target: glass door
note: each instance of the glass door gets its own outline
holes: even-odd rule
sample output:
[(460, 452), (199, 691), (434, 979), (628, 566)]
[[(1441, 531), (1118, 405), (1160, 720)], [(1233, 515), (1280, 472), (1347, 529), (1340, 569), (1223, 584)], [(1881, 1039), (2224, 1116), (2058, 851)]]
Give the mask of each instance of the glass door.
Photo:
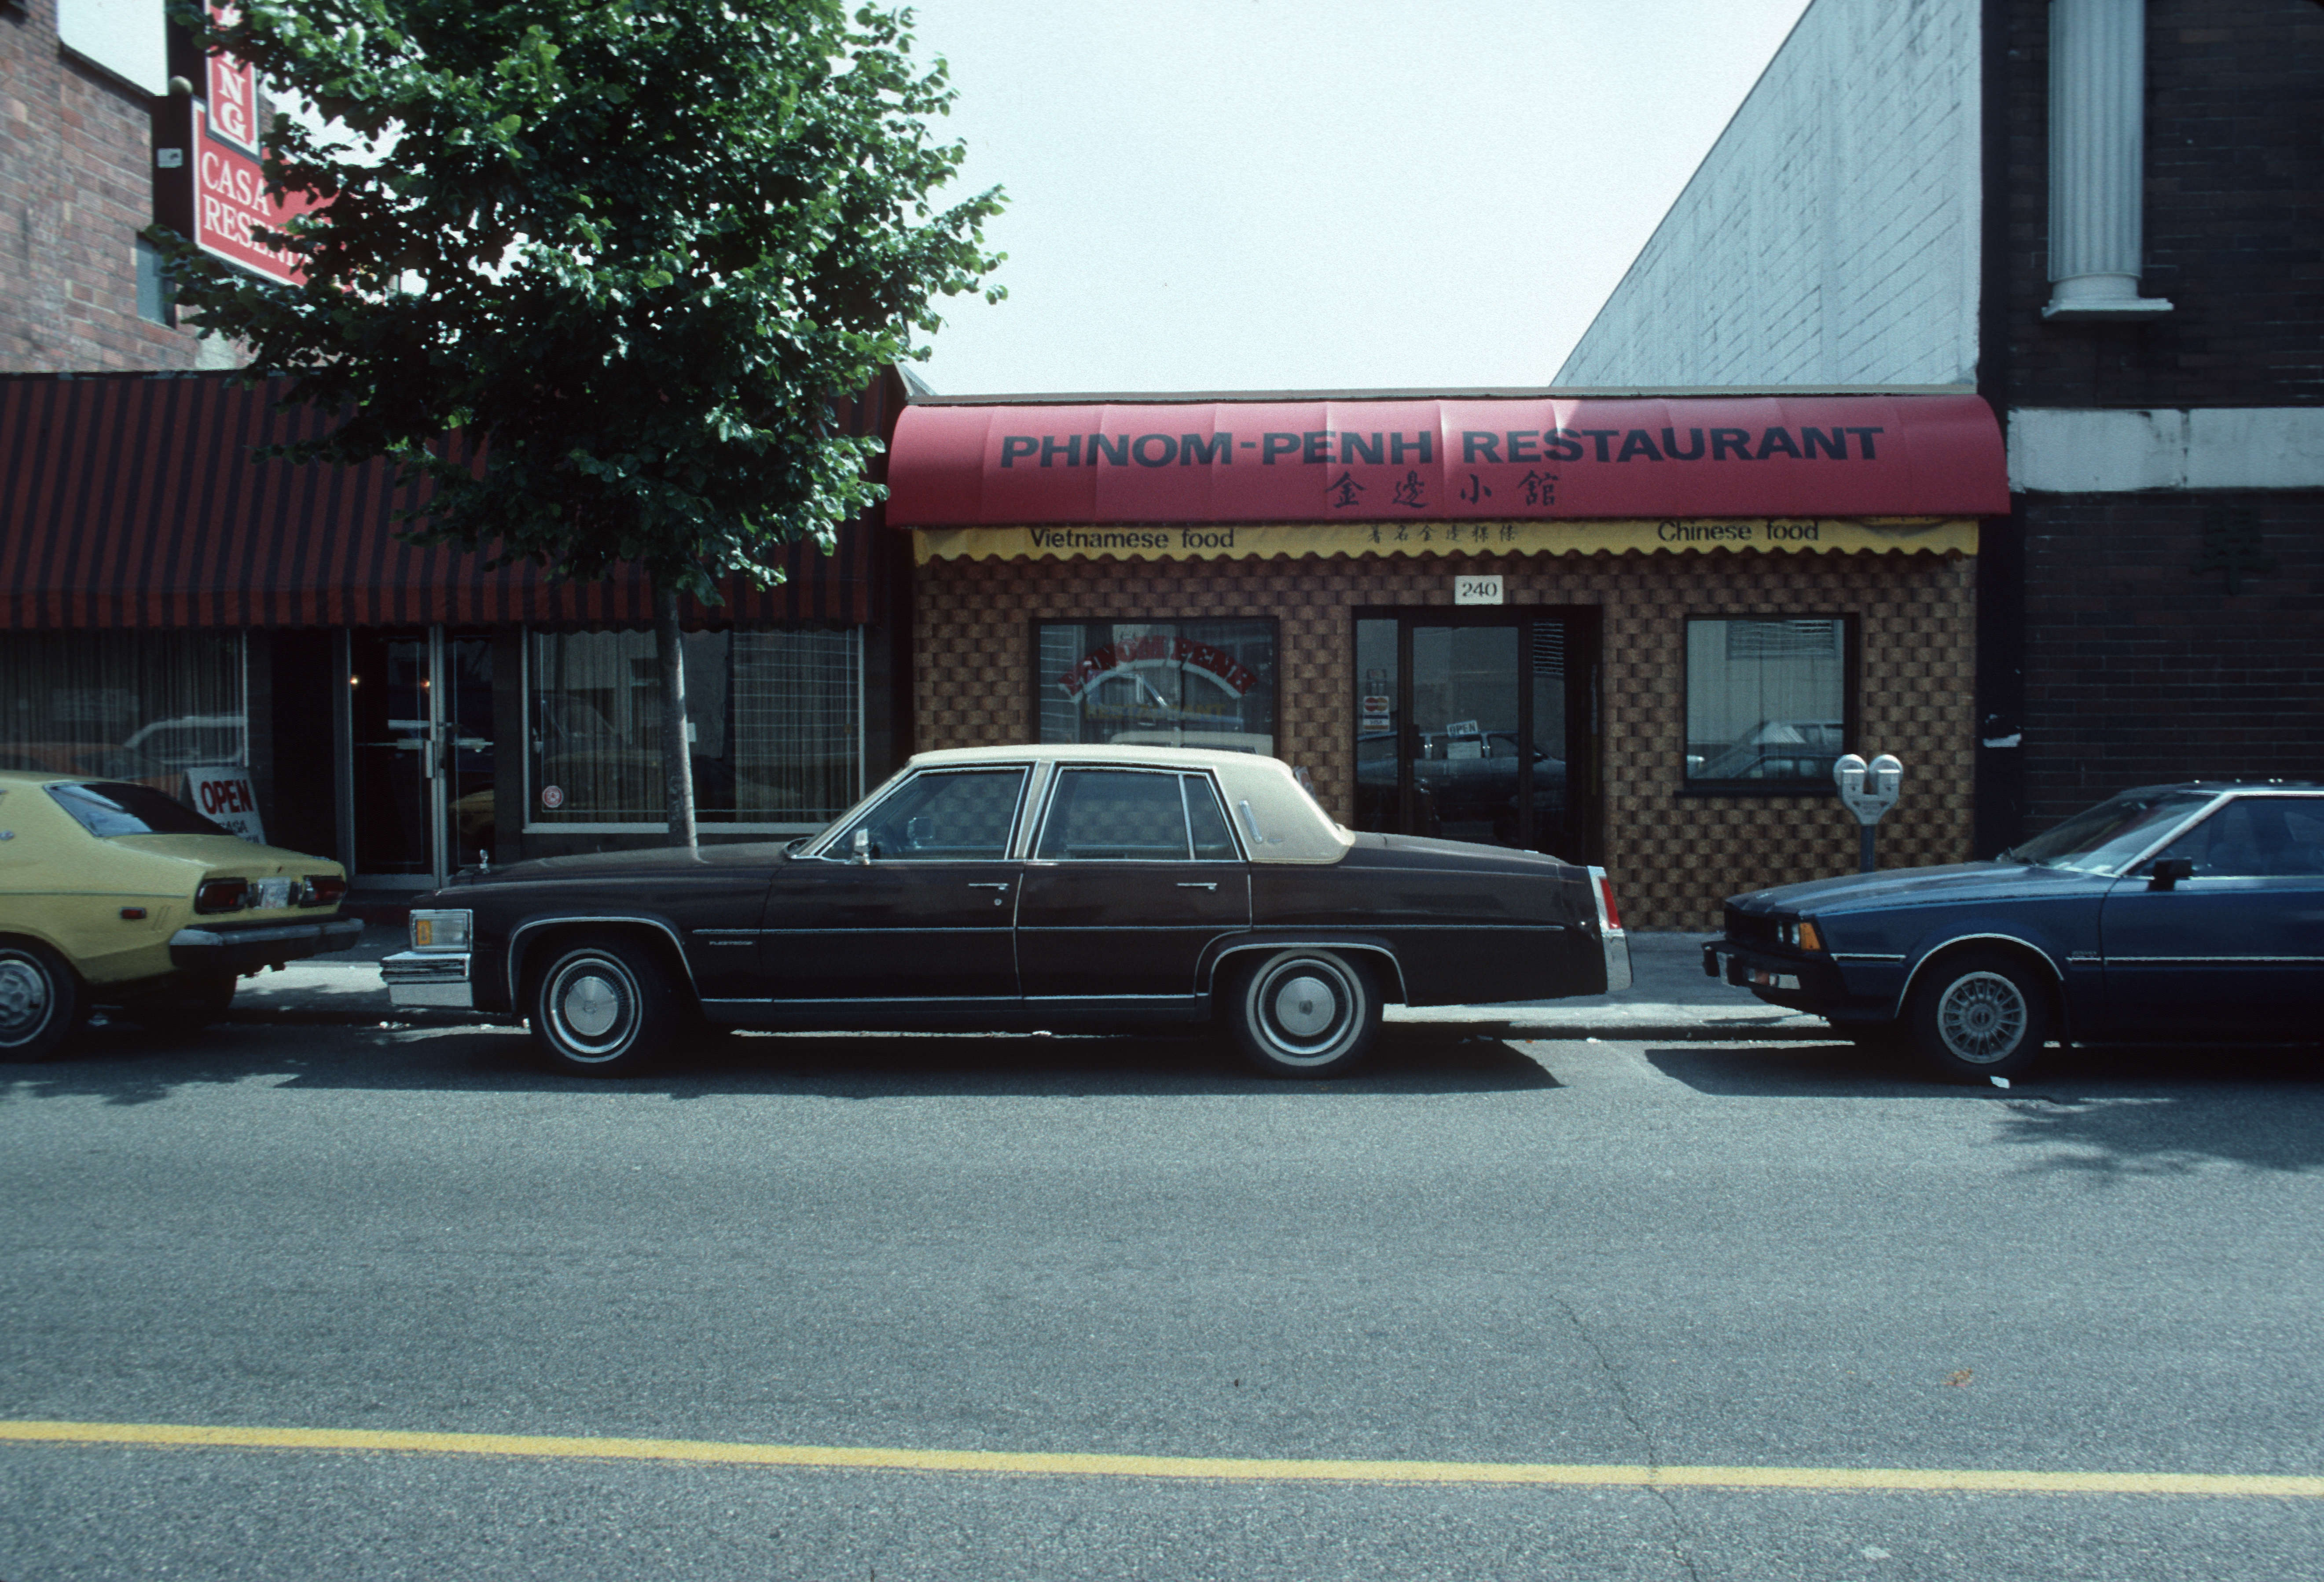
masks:
[(422, 889), (445, 883), (453, 870), (491, 849), (494, 830), (492, 654), (490, 638), (432, 628), (404, 630), (362, 630), (350, 633), (348, 685), (355, 875), (367, 885)]
[(1538, 612), (1425, 611), (1360, 615), (1357, 623), (1357, 828), (1548, 851), (1572, 860), (1588, 860), (1589, 669), (1575, 664), (1586, 623), (1576, 617)]

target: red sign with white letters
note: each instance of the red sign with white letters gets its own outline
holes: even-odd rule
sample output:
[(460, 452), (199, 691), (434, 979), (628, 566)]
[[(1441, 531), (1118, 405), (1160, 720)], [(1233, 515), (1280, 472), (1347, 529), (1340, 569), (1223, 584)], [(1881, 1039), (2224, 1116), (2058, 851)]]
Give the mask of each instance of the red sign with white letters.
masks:
[[(292, 284), (303, 279), (303, 269), (293, 255), (259, 244), (253, 236), (254, 227), (281, 229), (289, 219), (316, 207), (312, 195), (292, 191), (280, 202), (269, 198), (259, 157), (260, 83), (254, 69), (230, 55), (214, 51), (206, 60), (206, 99), (193, 155), (193, 241), (206, 252), (269, 279)], [(214, 4), (210, 12), (219, 26), (231, 25), (235, 8)]]

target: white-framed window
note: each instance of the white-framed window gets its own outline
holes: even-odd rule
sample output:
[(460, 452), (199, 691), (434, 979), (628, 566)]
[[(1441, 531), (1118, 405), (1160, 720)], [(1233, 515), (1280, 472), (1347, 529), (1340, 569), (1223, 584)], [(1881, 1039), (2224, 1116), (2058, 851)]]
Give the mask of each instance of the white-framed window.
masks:
[(1830, 788), (1832, 767), (1852, 737), (1849, 619), (1818, 616), (1800, 618), (1692, 618), (1686, 621), (1686, 704), (1685, 781), (1692, 786), (1748, 788), (1800, 787)]
[[(860, 629), (741, 630), (687, 633), (684, 639), (688, 731), (698, 824), (706, 830), (800, 834), (819, 830), (857, 800), (862, 789), (862, 652)], [(666, 829), (657, 644), (650, 630), (558, 631), (532, 629), (526, 633), (527, 832), (580, 833)]]

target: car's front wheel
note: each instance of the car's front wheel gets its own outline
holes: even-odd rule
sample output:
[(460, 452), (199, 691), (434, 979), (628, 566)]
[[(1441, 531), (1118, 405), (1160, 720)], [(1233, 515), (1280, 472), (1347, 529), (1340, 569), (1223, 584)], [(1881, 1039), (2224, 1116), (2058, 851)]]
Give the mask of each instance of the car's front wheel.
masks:
[(1360, 965), (1329, 951), (1292, 949), (1271, 955), (1239, 976), (1225, 1008), (1230, 1029), (1240, 1053), (1261, 1072), (1280, 1077), (1323, 1078), (1342, 1075), (1360, 1065), (1376, 1043), (1383, 1008), (1369, 972)]
[(1918, 1051), (1940, 1073), (1958, 1081), (2019, 1077), (2034, 1064), (2051, 1033), (2051, 1001), (2044, 984), (2023, 961), (1998, 952), (1974, 952), (1940, 963), (1915, 989), (1907, 1018)]
[(649, 949), (633, 941), (594, 938), (558, 947), (536, 980), (528, 1011), (536, 1044), (554, 1066), (575, 1073), (600, 1076), (632, 1074), (653, 1063), (682, 1026), (681, 1004), (666, 970)]
[(39, 1061), (51, 1057), (86, 1016), (88, 1007), (77, 977), (60, 956), (37, 942), (0, 942), (0, 1060), (21, 1062)]

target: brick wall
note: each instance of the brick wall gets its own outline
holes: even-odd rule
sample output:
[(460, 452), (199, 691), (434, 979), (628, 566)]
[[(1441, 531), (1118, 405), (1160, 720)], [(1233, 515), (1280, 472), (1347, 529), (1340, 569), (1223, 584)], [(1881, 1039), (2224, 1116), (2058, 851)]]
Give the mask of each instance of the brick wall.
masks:
[[(2024, 751), (2031, 832), (2126, 786), (2196, 777), (2324, 777), (2324, 492), (2255, 492), (2027, 497), (2024, 510), (2028, 643)], [(2255, 549), (2274, 566), (2246, 574), (2240, 593), (2228, 594), (2224, 572), (2200, 570), (2209, 523), (2218, 547), (2221, 511), (2246, 511), (2259, 531)]]
[(1958, 556), (1717, 553), (1444, 559), (1372, 557), (1194, 561), (937, 561), (918, 570), (915, 593), (917, 750), (1015, 743), (1031, 739), (1030, 623), (1037, 618), (1125, 620), (1273, 618), (1280, 624), (1278, 756), (1310, 768), (1323, 804), (1344, 820), (1353, 816), (1353, 610), (1363, 605), (1450, 605), (1452, 568), (1503, 576), (1511, 605), (1592, 605), (1602, 612), (1605, 667), (1601, 688), (1607, 862), (1629, 923), (1646, 928), (1711, 928), (1725, 896), (1766, 885), (1853, 870), (1857, 830), (1831, 796), (1682, 797), (1683, 623), (1688, 615), (1856, 613), (1862, 627), (1861, 733), (1867, 752), (1895, 751), (1908, 763), (1907, 796), (1881, 828), (1884, 867), (1958, 860), (1969, 855), (1974, 565)]
[(193, 368), (206, 364), (195, 336), (138, 317), (134, 236), (152, 220), (150, 102), (141, 92), (61, 53), (53, 0), (0, 5), (0, 373)]
[(2006, 77), (2006, 248), (2005, 319), (2007, 345), (2007, 406), (2190, 407), (2306, 405), (2324, 401), (2324, 10), (2310, 0), (2148, 0), (2144, 295), (2171, 299), (2174, 311), (2145, 326), (2048, 324), (2039, 311), (2050, 294), (2047, 274), (2047, 4), (2018, 0), (2007, 7), (2008, 35), (1991, 62)]

